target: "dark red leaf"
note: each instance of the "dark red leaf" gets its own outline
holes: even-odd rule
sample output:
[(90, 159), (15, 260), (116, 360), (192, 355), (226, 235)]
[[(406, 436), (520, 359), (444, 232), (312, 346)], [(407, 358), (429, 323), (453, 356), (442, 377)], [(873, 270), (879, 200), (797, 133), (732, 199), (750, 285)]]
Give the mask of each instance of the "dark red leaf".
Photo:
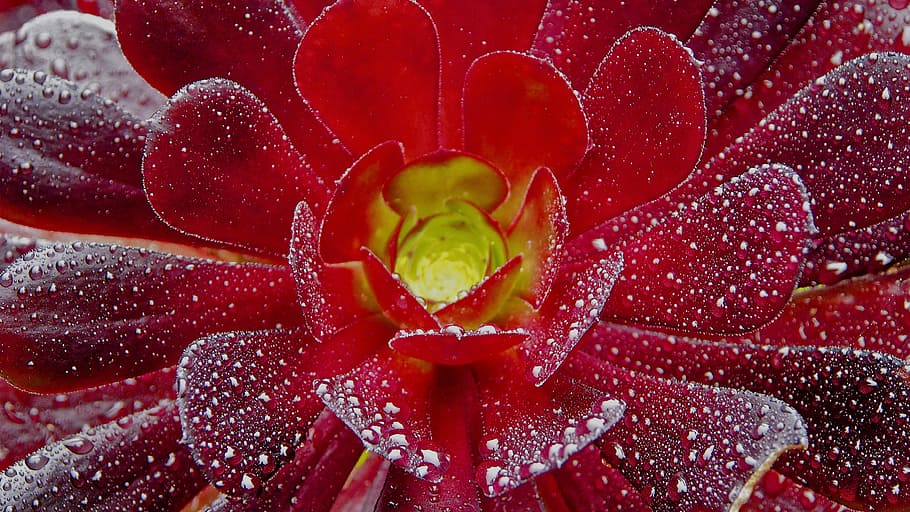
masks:
[[(910, 411), (910, 375), (904, 361), (877, 353), (844, 348), (732, 345), (692, 341), (642, 332), (603, 324), (586, 343), (586, 348), (601, 358), (628, 368), (670, 379), (682, 379), (709, 385), (743, 389), (776, 397), (793, 407), (804, 419), (808, 433), (808, 451), (785, 453), (775, 467), (783, 473), (837, 500), (860, 509), (885, 510), (903, 510), (910, 506), (910, 489), (901, 484), (910, 470), (910, 435), (907, 428)], [(765, 421), (747, 432), (756, 440), (773, 431), (774, 422)], [(845, 468), (864, 468), (860, 471), (844, 471)]]
[(175, 371), (169, 368), (136, 378), (82, 391), (52, 395), (38, 395), (19, 390), (4, 381), (0, 381), (0, 470), (47, 444), (60, 440), (65, 437), (156, 406), (162, 400), (174, 398)]
[(174, 240), (180, 236), (158, 220), (147, 203), (142, 187), (140, 165), (146, 129), (137, 119), (103, 98), (70, 82), (39, 72), (5, 70), (0, 73), (0, 95), (6, 108), (0, 109), (0, 144), (4, 148), (0, 158), (0, 214), (8, 220), (51, 230)]
[(626, 402), (626, 410), (622, 420), (602, 437), (602, 456), (610, 465), (619, 469), (656, 511), (704, 511), (725, 512), (747, 500), (752, 487), (775, 459), (785, 450), (807, 445), (806, 430), (799, 415), (783, 402), (767, 396), (748, 392), (661, 380), (598, 361), (585, 354), (577, 352), (566, 365), (566, 373)]
[(205, 483), (186, 450), (180, 443), (180, 426), (173, 404), (138, 413), (70, 437), (41, 449), (7, 469), (3, 483), (9, 486), (0, 497), (0, 505), (11, 510), (39, 509), (50, 512), (129, 510), (142, 511), (178, 510), (198, 493)]
[(772, 5), (766, 5), (740, 0), (717, 0), (686, 45), (700, 62), (705, 78), (705, 99), (709, 115), (712, 119), (722, 113), (725, 106), (736, 97), (744, 94), (744, 90), (758, 77), (791, 42), (823, 0), (799, 0)]
[(862, 275), (877, 273), (910, 257), (910, 210), (877, 224), (815, 240), (810, 248), (801, 285), (806, 286), (818, 283), (832, 284), (840, 280)]
[(200, 335), (232, 329), (259, 329), (302, 324), (289, 268), (273, 266), (223, 263), (177, 256), (146, 250), (76, 242), (70, 245), (59, 244), (34, 252), (5, 269), (0, 284), (0, 373), (19, 387), (46, 392), (60, 392), (108, 383), (175, 364), (186, 346)]
[(910, 9), (899, 10), (886, 1), (868, 3), (862, 0), (823, 1), (812, 17), (784, 51), (768, 68), (753, 81), (744, 94), (738, 95), (726, 108), (723, 115), (712, 123), (706, 155), (713, 156), (725, 148), (813, 81), (844, 63), (870, 52), (897, 51), (907, 53), (910, 46), (905, 27), (910, 23)]
[(797, 292), (774, 321), (754, 332), (728, 340), (739, 343), (744, 342), (777, 346), (811, 346), (834, 347), (842, 346), (885, 353), (903, 359), (910, 358), (910, 343), (907, 336), (910, 331), (910, 314), (907, 297), (910, 292), (910, 268), (904, 268), (893, 273), (853, 279), (833, 286), (810, 288)]
[(268, 106), (305, 160), (319, 175), (328, 180), (336, 179), (350, 164), (350, 155), (315, 117), (310, 109), (298, 96), (294, 83), (292, 64), (302, 33), (282, 0), (224, 0), (212, 3), (189, 0), (118, 0), (116, 4), (116, 26), (120, 45), (130, 62), (145, 79), (167, 95), (171, 95), (187, 84), (212, 77), (220, 77), (237, 82), (261, 99)]
[(381, 143), (391, 139), (402, 142), (410, 158), (438, 149), (439, 51), (435, 27), (427, 12), (417, 4), (406, 0), (340, 0), (324, 11), (307, 30), (295, 58), (294, 69), (298, 90), (320, 117), (354, 153), (360, 154)]
[(592, 147), (566, 187), (567, 207), (573, 233), (580, 233), (634, 207), (659, 197), (673, 188), (691, 173), (700, 158), (705, 136), (705, 109), (699, 65), (690, 52), (674, 37), (654, 28), (632, 30), (617, 42), (599, 67), (583, 97), (583, 105), (589, 119)]
[(12, 50), (12, 60), (4, 63), (6, 67), (45, 71), (50, 75), (69, 80), (106, 98), (113, 100), (124, 110), (141, 119), (147, 118), (164, 105), (166, 98), (146, 83), (128, 63), (119, 48), (113, 23), (98, 17), (71, 11), (57, 11), (31, 20), (19, 29)]
[(322, 211), (328, 201), (328, 190), (288, 141), (281, 126), (261, 101), (236, 83), (220, 79), (211, 79), (192, 84), (177, 93), (151, 122), (143, 166), (144, 184), (149, 201), (164, 221), (179, 230), (201, 237), (283, 257), (288, 253), (294, 208), (303, 199), (313, 211)]
[(873, 54), (851, 61), (804, 89), (764, 120), (740, 141), (706, 165), (702, 177), (691, 181), (689, 189), (693, 191), (736, 175), (751, 167), (767, 163), (787, 165), (800, 175), (809, 193), (814, 219), (821, 236), (828, 236), (878, 223), (910, 209), (910, 173), (903, 172), (910, 164), (910, 103), (907, 92), (910, 88), (910, 57), (896, 54)]
[(604, 317), (665, 327), (688, 332), (736, 333), (753, 329), (773, 319), (789, 298), (800, 276), (802, 259), (812, 225), (804, 188), (798, 176), (787, 168), (761, 166), (719, 188), (628, 242), (622, 247), (625, 267), (604, 310)]

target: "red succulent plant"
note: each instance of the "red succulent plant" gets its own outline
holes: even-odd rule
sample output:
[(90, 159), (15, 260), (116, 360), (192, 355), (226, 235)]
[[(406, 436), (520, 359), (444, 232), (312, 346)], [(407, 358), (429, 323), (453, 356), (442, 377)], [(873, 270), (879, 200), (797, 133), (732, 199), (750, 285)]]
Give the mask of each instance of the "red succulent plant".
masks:
[[(6, 253), (0, 268), (0, 392), (0, 500), (5, 510), (422, 510), (547, 511), (906, 510), (910, 507), (909, 279), (903, 263), (910, 255), (910, 55), (910, 13), (900, 2), (799, 0), (755, 2), (693, 0), (629, 5), (615, 0), (446, 1), (440, 0), (244, 0), (198, 1), (120, 0), (76, 3), (97, 16), (66, 10), (39, 16), (0, 37), (0, 157), (0, 204)], [(1, 12), (17, 12), (48, 9), (42, 2), (21, 2)]]

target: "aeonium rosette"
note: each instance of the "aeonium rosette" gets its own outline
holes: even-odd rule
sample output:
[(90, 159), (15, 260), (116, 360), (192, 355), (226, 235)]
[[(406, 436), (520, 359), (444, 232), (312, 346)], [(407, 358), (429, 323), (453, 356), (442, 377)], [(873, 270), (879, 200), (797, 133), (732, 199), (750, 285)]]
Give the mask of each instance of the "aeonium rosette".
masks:
[[(24, 254), (0, 274), (0, 373), (17, 387), (58, 395), (53, 400), (5, 387), (9, 466), (0, 487), (3, 504), (17, 509), (180, 509), (208, 483), (223, 495), (203, 492), (210, 510), (717, 510), (739, 509), (755, 488), (761, 500), (747, 506), (835, 510), (833, 499), (861, 509), (900, 510), (910, 503), (906, 416), (910, 406), (900, 311), (906, 272), (874, 273), (910, 255), (906, 232), (908, 57), (866, 52), (906, 49), (906, 12), (883, 4), (676, 2), (629, 8), (610, 2), (455, 2), (390, 0), (169, 2), (122, 0), (116, 4), (118, 50), (110, 25), (95, 17), (56, 14), (35, 19), (7, 41), (10, 70), (0, 72), (2, 215), (44, 229), (151, 240), (181, 256), (157, 249), (5, 238), (7, 247)], [(865, 274), (869, 277), (809, 290), (796, 288)], [(130, 64), (169, 100), (134, 77)]]

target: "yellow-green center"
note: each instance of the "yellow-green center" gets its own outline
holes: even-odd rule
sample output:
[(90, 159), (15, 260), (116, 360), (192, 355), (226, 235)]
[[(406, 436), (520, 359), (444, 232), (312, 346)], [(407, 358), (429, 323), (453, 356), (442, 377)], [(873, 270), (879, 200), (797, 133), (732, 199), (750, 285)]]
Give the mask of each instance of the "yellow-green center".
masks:
[(504, 263), (507, 255), (505, 244), (499, 231), (485, 214), (471, 203), (459, 200), (451, 200), (446, 203), (446, 211), (424, 218), (400, 236), (394, 270), (414, 294), (424, 299), (432, 309), (437, 309), (458, 299), (478, 284), (492, 271)]

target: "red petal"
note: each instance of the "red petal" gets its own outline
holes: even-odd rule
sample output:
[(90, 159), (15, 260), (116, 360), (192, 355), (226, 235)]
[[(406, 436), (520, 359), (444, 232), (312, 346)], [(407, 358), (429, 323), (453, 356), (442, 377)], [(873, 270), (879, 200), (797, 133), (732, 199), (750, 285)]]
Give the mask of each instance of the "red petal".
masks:
[(686, 2), (671, 0), (654, 1), (631, 4), (624, 0), (550, 0), (549, 4), (534, 45), (535, 53), (544, 55), (569, 77), (576, 89), (585, 90), (589, 80), (611, 46), (627, 31), (643, 26), (653, 26), (685, 40), (693, 32), (713, 2), (709, 0), (697, 0)]
[(714, 2), (710, 15), (706, 16), (686, 45), (700, 62), (705, 74), (705, 82), (707, 110), (712, 118), (720, 114), (727, 104), (746, 89), (774, 60), (787, 46), (815, 11), (822, 0), (800, 0), (783, 3), (773, 7), (735, 0), (719, 0)]
[[(775, 162), (792, 167), (804, 181), (808, 190), (815, 222), (822, 237), (875, 224), (910, 209), (910, 173), (904, 172), (910, 158), (910, 102), (906, 93), (910, 86), (910, 57), (894, 54), (874, 54), (850, 62), (812, 84), (768, 117), (743, 139), (705, 167), (704, 176), (731, 177), (750, 167), (768, 162)], [(696, 189), (715, 178), (692, 182)]]
[(800, 33), (766, 71), (754, 80), (747, 93), (737, 97), (725, 110), (724, 115), (713, 122), (712, 131), (716, 136), (711, 138), (705, 155), (715, 155), (743, 134), (817, 78), (850, 60), (871, 52), (896, 51), (907, 53), (910, 43), (905, 37), (905, 27), (910, 25), (910, 11), (896, 9), (887, 2), (868, 3), (856, 0), (838, 2), (823, 2)]
[(700, 158), (705, 136), (705, 110), (699, 65), (688, 49), (672, 36), (658, 30), (647, 28), (631, 31), (616, 43), (597, 71), (585, 93), (583, 104), (589, 119), (593, 146), (567, 187), (568, 211), (573, 232), (578, 233), (666, 193), (691, 173)]
[(565, 209), (565, 201), (555, 177), (548, 169), (539, 169), (531, 180), (524, 202), (508, 231), (508, 241), (510, 253), (522, 256), (523, 262), (515, 294), (529, 303), (535, 308), (539, 308), (546, 298), (557, 276), (558, 266), (561, 259), (561, 252), (569, 227)]
[(378, 308), (369, 298), (362, 265), (358, 264), (343, 264), (331, 265), (324, 262), (319, 254), (317, 243), (318, 231), (317, 221), (305, 203), (301, 202), (298, 206), (294, 217), (291, 250), (289, 258), (298, 289), (299, 300), (303, 307), (303, 314), (311, 331), (320, 340), (327, 338), (356, 319), (373, 313)]
[(410, 156), (418, 156), (438, 148), (439, 54), (435, 28), (426, 11), (417, 4), (406, 0), (340, 0), (327, 9), (307, 30), (295, 58), (294, 69), (298, 89), (324, 122), (337, 133), (344, 143), (356, 153), (363, 153), (378, 144), (391, 139), (401, 141)]
[(0, 470), (49, 443), (61, 440), (65, 437), (157, 405), (161, 399), (173, 399), (175, 375), (172, 369), (165, 369), (133, 379), (87, 390), (55, 395), (37, 395), (18, 390), (0, 379), (0, 405), (2, 409), (0, 416)]
[(163, 219), (176, 228), (209, 240), (219, 241), (277, 255), (287, 255), (290, 240), (290, 228), (295, 206), (303, 198), (314, 211), (322, 211), (329, 197), (326, 187), (288, 142), (281, 127), (266, 107), (248, 91), (235, 83), (218, 78), (195, 83), (182, 90), (170, 100), (167, 107), (152, 122), (143, 164), (143, 176), (149, 201)]
[(146, 83), (127, 62), (119, 48), (113, 23), (95, 16), (69, 11), (49, 13), (29, 21), (17, 31), (12, 59), (4, 67), (24, 68), (44, 71), (51, 75), (66, 79), (115, 101), (120, 107), (141, 119), (147, 118), (164, 105), (166, 98)]
[[(702, 511), (724, 512), (747, 499), (752, 486), (783, 450), (807, 445), (806, 430), (799, 415), (781, 401), (760, 394), (660, 380), (627, 371), (577, 352), (566, 366), (568, 374), (607, 393), (615, 393), (627, 402), (624, 418), (603, 436), (602, 455), (607, 462), (621, 471), (655, 510)], [(752, 434), (767, 429), (761, 437)]]
[(777, 167), (760, 167), (749, 172), (653, 227), (624, 246), (625, 268), (604, 311), (606, 317), (688, 331), (723, 333), (748, 331), (771, 320), (790, 297), (801, 272), (801, 258), (806, 245), (811, 222), (801, 181), (791, 170)]
[(68, 391), (116, 381), (174, 364), (186, 345), (200, 335), (221, 330), (271, 328), (278, 324), (292, 326), (301, 323), (290, 274), (287, 268), (250, 264), (230, 264), (175, 256), (145, 250), (76, 242), (36, 251), (7, 268), (0, 281), (0, 364), (3, 375), (19, 387), (46, 392)]
[(442, 65), (441, 133), (444, 147), (458, 147), (461, 143), (461, 132), (462, 98), (464, 78), (468, 67), (476, 58), (485, 53), (501, 50), (523, 51), (529, 47), (539, 24), (546, 0), (514, 0), (491, 2), (484, 0), (465, 0), (458, 2), (442, 0), (422, 0), (421, 4), (428, 10), (437, 27)]
[(390, 469), (390, 462), (374, 453), (364, 452), (363, 456), (349, 476), (345, 486), (337, 497), (333, 505), (332, 512), (361, 512), (365, 510), (374, 510), (385, 485), (386, 479)]
[(4, 70), (0, 75), (0, 96), (4, 97), (6, 108), (0, 110), (0, 145), (4, 146), (0, 159), (0, 212), (7, 220), (51, 230), (174, 240), (178, 236), (158, 220), (147, 203), (141, 184), (140, 164), (146, 128), (137, 120), (100, 96), (82, 90), (72, 83), (38, 72)]
[(329, 413), (323, 413), (312, 426), (309, 440), (297, 449), (293, 461), (280, 469), (263, 487), (261, 493), (247, 500), (231, 497), (216, 503), (208, 512), (248, 512), (268, 510), (294, 512), (327, 512), (334, 509), (332, 504), (364, 450), (360, 441), (343, 423)]
[(607, 465), (602, 459), (599, 447), (590, 445), (569, 460), (563, 468), (552, 473), (559, 484), (562, 497), (573, 512), (599, 512), (608, 510), (616, 512), (651, 512), (651, 508), (646, 505), (644, 499), (619, 471)]
[(835, 286), (820, 287), (803, 290), (795, 294), (776, 320), (756, 331), (729, 341), (784, 346), (823, 346), (834, 347), (843, 346), (886, 353), (902, 359), (910, 358), (910, 343), (907, 339), (907, 334), (910, 330), (910, 312), (907, 308), (907, 298), (910, 293), (910, 268), (904, 268), (896, 272), (878, 276), (870, 276), (842, 282)]
[(455, 325), (469, 329), (476, 329), (493, 318), (510, 298), (516, 282), (523, 267), (523, 258), (520, 254), (508, 261), (493, 273), (470, 290), (466, 296), (444, 307), (434, 314), (443, 325)]
[[(804, 418), (809, 436), (809, 451), (784, 454), (776, 466), (784, 474), (809, 484), (814, 489), (857, 508), (877, 510), (902, 510), (910, 506), (910, 490), (899, 483), (910, 466), (910, 440), (906, 428), (910, 410), (910, 375), (904, 361), (879, 354), (848, 349), (801, 348), (714, 344), (643, 333), (603, 324), (586, 347), (597, 350), (599, 357), (629, 368), (671, 379), (684, 379), (710, 385), (744, 389), (773, 396), (788, 403)], [(750, 432), (753, 438), (760, 438), (769, 432), (773, 422), (767, 421)], [(844, 468), (864, 468), (860, 471), (845, 472)]]
[(539, 386), (553, 375), (582, 337), (597, 321), (622, 270), (622, 256), (616, 253), (602, 259), (592, 261), (586, 266), (575, 269), (561, 269), (561, 275), (554, 285), (553, 290), (537, 316), (527, 326), (531, 338), (520, 347), (520, 352), (529, 369), (528, 379)]
[(436, 364), (451, 365), (461, 365), (474, 363), (490, 357), (522, 342), (528, 338), (528, 334), (520, 331), (501, 331), (492, 326), (474, 331), (465, 331), (455, 325), (433, 332), (400, 332), (389, 342), (389, 346), (402, 354)]
[(910, 257), (910, 212), (905, 212), (895, 217), (874, 225), (820, 239), (814, 241), (807, 258), (806, 266), (801, 285), (809, 285), (817, 283), (831, 284), (841, 280), (860, 275), (877, 273)]
[(623, 413), (624, 406), (621, 402), (594, 390), (558, 375), (541, 387), (531, 387), (524, 378), (514, 370), (519, 361), (503, 357), (475, 365), (483, 420), (482, 436), (480, 442), (482, 462), (476, 468), (476, 479), (483, 493), (490, 498), (501, 495), (537, 475), (561, 466), (570, 457), (600, 436), (617, 422)]
[(391, 321), (404, 328), (413, 329), (433, 329), (439, 327), (439, 323), (407, 288), (403, 285), (401, 281), (395, 278), (382, 262), (371, 252), (367, 249), (363, 249), (363, 265), (366, 278), (377, 302), (382, 311)]
[(76, 510), (91, 512), (114, 510), (178, 510), (192, 499), (205, 483), (185, 448), (180, 443), (180, 425), (173, 405), (138, 413), (73, 436), (45, 447), (7, 469), (3, 482), (6, 487), (1, 502), (12, 510), (28, 510), (36, 506), (43, 510), (53, 511)]
[[(146, 80), (167, 95), (173, 94), (186, 84), (212, 77), (219, 77), (236, 81), (261, 99), (275, 115), (306, 162), (322, 177), (334, 180), (350, 164), (350, 156), (342, 146), (333, 142), (333, 137), (298, 96), (294, 84), (291, 64), (302, 35), (282, 0), (225, 0), (213, 3), (190, 0), (121, 0), (116, 3), (116, 25), (120, 45), (130, 62)], [(166, 30), (150, 30), (149, 27), (166, 27)]]
[(324, 9), (333, 3), (331, 0), (284, 0), (287, 5), (298, 17), (305, 25), (309, 25)]
[(744, 512), (773, 512), (790, 511), (813, 512), (854, 512), (854, 511), (830, 500), (808, 488), (804, 487), (780, 474), (774, 471), (768, 471), (755, 487), (751, 498), (740, 510)]
[(509, 179), (513, 198), (502, 209), (508, 214), (514, 214), (534, 171), (543, 166), (550, 168), (558, 178), (565, 176), (584, 155), (588, 144), (586, 121), (577, 97), (562, 75), (548, 63), (526, 55), (508, 52), (486, 54), (471, 65), (466, 78), (464, 93), (464, 115), (465, 149), (488, 159), (501, 169)]
[[(4, 271), (11, 264), (22, 256), (36, 249), (48, 247), (51, 243), (45, 240), (10, 234), (2, 234), (0, 237), (0, 272)], [(0, 277), (0, 284), (4, 283), (4, 278)]]
[[(358, 159), (351, 168), (340, 179), (325, 215), (319, 236), (319, 249), (322, 256), (329, 262), (335, 263), (360, 260), (361, 248), (366, 247), (379, 254), (383, 253), (390, 235), (389, 228), (399, 223), (399, 216), (383, 200), (381, 191), (387, 181), (404, 166), (403, 149), (399, 143), (387, 142), (375, 147)], [(357, 215), (352, 221), (352, 214)]]
[(432, 366), (416, 364), (389, 350), (384, 350), (352, 371), (334, 378), (318, 380), (315, 384), (316, 392), (330, 410), (340, 417), (363, 441), (367, 449), (381, 455), (406, 471), (426, 480), (439, 483), (449, 465), (450, 459), (446, 448), (434, 441), (429, 417), (430, 397), (436, 370)]
[(215, 487), (230, 494), (251, 495), (280, 467), (291, 461), (295, 449), (305, 440), (307, 431), (324, 405), (309, 391), (316, 377), (346, 372), (374, 353), (386, 339), (378, 328), (370, 337), (362, 337), (365, 325), (359, 328), (348, 329), (325, 343), (318, 343), (304, 331), (270, 331), (225, 333), (198, 340), (187, 349), (179, 367), (179, 406), (185, 434), (195, 457)]

